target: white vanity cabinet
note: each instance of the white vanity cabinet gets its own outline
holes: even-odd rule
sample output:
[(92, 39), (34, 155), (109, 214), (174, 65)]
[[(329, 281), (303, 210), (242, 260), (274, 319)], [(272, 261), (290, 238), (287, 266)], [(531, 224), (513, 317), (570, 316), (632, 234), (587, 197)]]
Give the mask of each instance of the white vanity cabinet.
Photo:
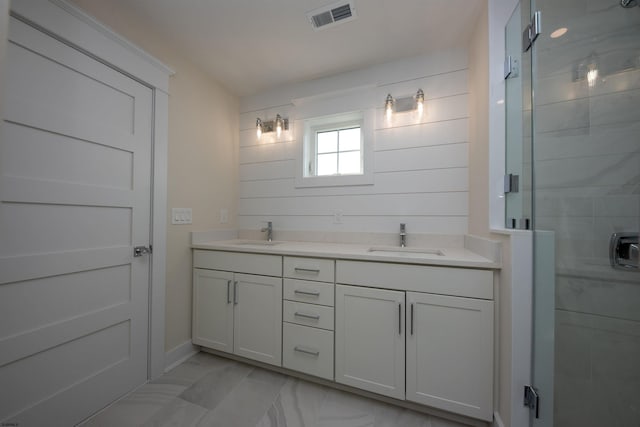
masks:
[(335, 261), (327, 259), (285, 256), (283, 262), (284, 277), (283, 326), (283, 367), (330, 380), (334, 380), (334, 283)]
[(194, 254), (193, 309), (193, 327), (192, 340), (194, 344), (239, 355), (251, 359), (278, 366), (282, 366), (282, 256), (195, 250)]
[(383, 289), (376, 289), (358, 286), (336, 285), (335, 378), (336, 382), (399, 399), (405, 399), (405, 292)]
[(193, 268), (193, 306), (192, 343), (225, 352), (233, 353), (233, 339), (234, 307), (232, 303), (234, 276), (231, 272)]
[[(489, 421), (493, 411), (493, 273), (487, 270), (421, 266), (357, 261), (338, 261), (336, 267), (336, 381), (374, 392)], [(406, 373), (406, 397), (405, 392), (405, 369)]]
[(485, 420), (491, 420), (493, 409), (493, 318), (494, 314), (493, 301), (413, 292), (407, 292), (406, 382), (406, 400)]
[(241, 356), (400, 400), (404, 400), (485, 421), (491, 421), (493, 413), (494, 353), (494, 272), (489, 269), (439, 266), (382, 261), (296, 256), (285, 253), (261, 254), (220, 250), (195, 250), (194, 255), (193, 294), (193, 344)]

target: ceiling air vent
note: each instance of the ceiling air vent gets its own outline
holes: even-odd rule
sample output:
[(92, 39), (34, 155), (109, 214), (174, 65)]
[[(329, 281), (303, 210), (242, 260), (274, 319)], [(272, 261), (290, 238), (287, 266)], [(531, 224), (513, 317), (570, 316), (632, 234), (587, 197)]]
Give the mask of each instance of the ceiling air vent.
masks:
[(331, 26), (350, 21), (356, 18), (355, 9), (353, 2), (346, 3), (342, 1), (340, 2), (325, 6), (307, 13), (308, 18), (312, 24), (315, 30), (325, 29)]

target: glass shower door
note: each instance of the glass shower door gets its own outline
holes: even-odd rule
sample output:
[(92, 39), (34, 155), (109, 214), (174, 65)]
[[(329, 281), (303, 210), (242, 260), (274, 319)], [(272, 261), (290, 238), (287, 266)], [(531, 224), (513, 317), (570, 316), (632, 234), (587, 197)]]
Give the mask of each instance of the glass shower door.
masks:
[(542, 32), (533, 46), (533, 214), (535, 255), (534, 264), (534, 385), (540, 392), (540, 418), (531, 420), (534, 426), (581, 427), (599, 426), (616, 427), (640, 426), (640, 272), (638, 268), (638, 232), (640, 228), (640, 7), (637, 1), (603, 0), (533, 0), (532, 9), (542, 11)]

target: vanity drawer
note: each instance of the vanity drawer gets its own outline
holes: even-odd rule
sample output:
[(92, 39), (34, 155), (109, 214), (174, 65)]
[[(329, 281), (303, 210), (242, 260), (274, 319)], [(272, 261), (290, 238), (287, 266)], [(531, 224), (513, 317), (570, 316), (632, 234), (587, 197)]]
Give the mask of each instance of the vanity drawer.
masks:
[(334, 335), (333, 331), (318, 329), (287, 323), (283, 323), (283, 367), (316, 376), (331, 380), (334, 380)]
[(193, 257), (193, 266), (197, 268), (218, 270), (269, 276), (282, 276), (282, 257), (277, 255), (270, 255), (230, 252), (206, 250), (194, 250)]
[(294, 301), (304, 302), (329, 306), (334, 306), (334, 299), (335, 285), (332, 283), (327, 283), (289, 279), (284, 279), (284, 299)]
[(318, 305), (297, 302), (287, 301), (283, 301), (283, 321), (308, 326), (330, 330), (334, 330), (334, 311), (333, 307), (322, 306)]
[(330, 282), (334, 282), (335, 260), (316, 258), (290, 257), (284, 257), (283, 268), (283, 276), (285, 277), (317, 281)]

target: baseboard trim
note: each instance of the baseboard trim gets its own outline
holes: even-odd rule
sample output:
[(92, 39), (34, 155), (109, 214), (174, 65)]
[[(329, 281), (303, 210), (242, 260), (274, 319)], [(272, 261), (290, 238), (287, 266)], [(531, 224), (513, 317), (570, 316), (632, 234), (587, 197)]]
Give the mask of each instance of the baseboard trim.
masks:
[(193, 343), (189, 340), (177, 346), (170, 350), (165, 353), (165, 367), (164, 371), (166, 372), (172, 369), (194, 355), (200, 351), (199, 347), (192, 344)]
[(494, 411), (494, 418), (493, 427), (505, 427), (505, 425), (501, 418), (500, 414), (496, 411)]

